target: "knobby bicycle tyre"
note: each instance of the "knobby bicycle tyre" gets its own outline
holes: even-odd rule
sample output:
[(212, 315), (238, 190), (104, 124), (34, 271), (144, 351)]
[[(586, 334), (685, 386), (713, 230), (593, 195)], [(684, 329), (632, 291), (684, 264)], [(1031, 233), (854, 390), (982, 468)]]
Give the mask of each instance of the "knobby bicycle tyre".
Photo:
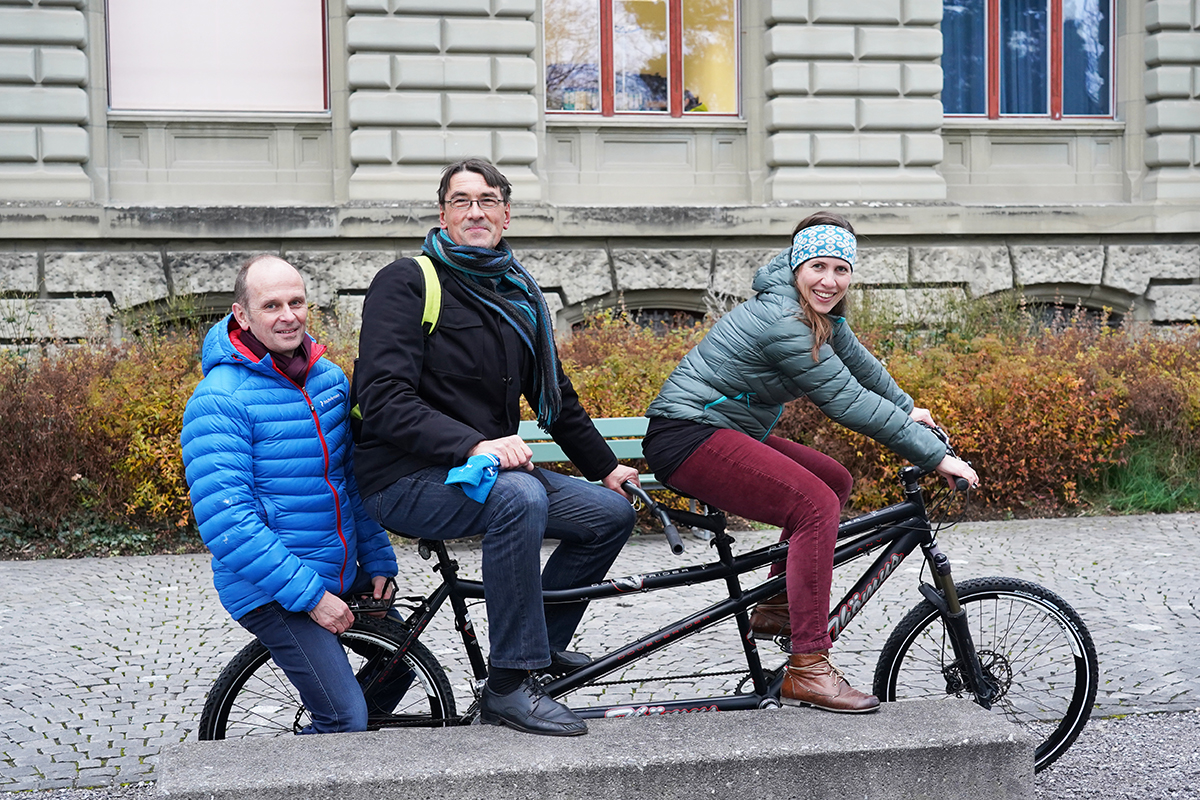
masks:
[[(256, 639), (244, 647), (222, 671), (209, 693), (201, 715), (198, 734), (200, 741), (253, 736), (273, 736), (296, 733), (311, 721), (291, 683), (271, 659), (268, 649)], [(414, 642), (404, 657), (404, 662), (411, 674), (390, 680), (386, 711), (369, 697), (369, 728), (408, 726), (442, 726), (454, 723), (456, 714), (453, 694), (445, 672), (434, 656), (419, 642)], [(361, 683), (366, 683), (374, 672), (398, 650), (408, 631), (393, 620), (358, 617), (351, 629), (338, 636)]]
[[(1017, 579), (992, 577), (964, 581), (956, 586), (985, 675), (999, 684), (999, 693), (991, 709), (1032, 732), (1040, 740), (1035, 752), (1035, 772), (1045, 769), (1070, 747), (1090, 717), (1097, 691), (1098, 665), (1094, 644), (1081, 618), (1063, 599), (1044, 587)], [(874, 677), (874, 693), (883, 701), (891, 701), (964, 695), (968, 694), (939, 611), (928, 599), (909, 612), (891, 634), (880, 654)]]

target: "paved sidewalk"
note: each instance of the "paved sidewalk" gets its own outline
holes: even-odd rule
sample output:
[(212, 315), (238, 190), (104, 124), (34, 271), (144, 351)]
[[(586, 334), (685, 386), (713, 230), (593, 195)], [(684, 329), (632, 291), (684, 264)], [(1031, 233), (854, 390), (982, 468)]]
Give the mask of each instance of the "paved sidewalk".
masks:
[[(193, 737), (206, 692), (222, 666), (250, 637), (222, 611), (212, 590), (207, 558), (199, 555), (0, 563), (0, 792), (129, 783), (153, 778), (156, 756), (163, 744)], [(959, 579), (1003, 574), (1042, 583), (1060, 594), (1078, 610), (1090, 628), (1102, 661), (1097, 716), (1200, 708), (1200, 551), (1194, 547), (1200, 514), (1176, 515), (962, 524), (941, 537)], [(591, 605), (575, 646), (596, 654), (716, 596), (720, 585), (619, 598)], [(910, 559), (883, 588), (836, 647), (836, 659), (855, 686), (869, 687), (875, 658), (888, 632), (919, 599), (914, 587), (918, 563)], [(673, 558), (660, 537), (649, 536), (629, 543), (613, 571), (618, 574), (646, 572), (709, 559), (705, 544), (688, 538), (686, 555)], [(662, 658), (677, 670), (680, 654), (695, 660), (696, 671), (716, 671), (736, 657), (736, 642), (719, 629), (702, 638), (689, 639), (681, 652), (664, 651)], [(463, 708), (470, 693), (466, 666), (444, 615), (424, 639), (446, 667)], [(434, 577), (410, 546), (399, 552), (410, 592), (427, 591)], [(778, 533), (759, 531), (738, 534), (738, 552), (773, 541)], [(715, 678), (701, 678), (648, 695), (702, 693)], [(635, 682), (607, 688), (605, 698), (634, 697), (642, 672), (625, 677)], [(457, 550), (465, 572), (478, 571), (478, 553), (467, 543)], [(472, 616), (487, 636), (481, 607)]]

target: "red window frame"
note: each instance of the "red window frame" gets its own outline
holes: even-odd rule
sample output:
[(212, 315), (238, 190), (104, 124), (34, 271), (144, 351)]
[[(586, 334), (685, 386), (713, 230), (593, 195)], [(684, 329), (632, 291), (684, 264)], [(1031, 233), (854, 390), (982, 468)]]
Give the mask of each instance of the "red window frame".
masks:
[[(1062, 0), (1049, 0), (1049, 119), (1063, 120), (1063, 81), (1064, 25)], [(1001, 49), (1000, 0), (987, 0), (986, 24), (987, 58), (987, 119), (1000, 120), (1000, 59)], [(1106, 115), (1071, 115), (1072, 119), (1094, 118), (1099, 119), (1111, 119), (1115, 114), (1115, 97), (1110, 97), (1110, 113)], [(1046, 118), (1039, 114), (1009, 114), (1004, 116), (1008, 118), (1019, 117)], [(1110, 34), (1109, 54), (1110, 65), (1115, 57), (1115, 44)], [(1114, 0), (1110, 6), (1110, 27), (1116, 11)], [(1115, 86), (1110, 77), (1110, 94)], [(1113, 76), (1115, 72), (1110, 66), (1109, 75)]]
[[(614, 0), (598, 0), (600, 37), (599, 69), (600, 116), (605, 117), (623, 116), (627, 114), (643, 114), (662, 115), (662, 111), (623, 111), (618, 114), (615, 108), (616, 86), (614, 64)], [(685, 97), (683, 67), (684, 42), (683, 19), (683, 0), (667, 0), (667, 21), (668, 55), (667, 64), (668, 104), (667, 115), (672, 118), (685, 117), (684, 102)], [(572, 114), (576, 112), (553, 109), (546, 112), (550, 114)], [(730, 112), (727, 116), (735, 116), (736, 112)]]
[[(682, 55), (683, 47), (682, 24), (682, 0), (667, 0), (668, 20), (668, 83), (669, 113), (671, 117), (683, 117), (683, 82)], [(613, 46), (613, 0), (600, 0), (600, 13), (601, 115), (607, 117), (615, 116), (615, 80)]]

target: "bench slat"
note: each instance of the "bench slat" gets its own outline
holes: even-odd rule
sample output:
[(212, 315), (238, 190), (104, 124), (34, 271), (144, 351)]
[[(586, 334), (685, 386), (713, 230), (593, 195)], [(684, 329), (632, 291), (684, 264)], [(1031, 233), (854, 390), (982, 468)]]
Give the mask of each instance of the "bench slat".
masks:
[[(645, 435), (649, 420), (646, 416), (632, 418), (596, 418), (592, 420), (600, 434), (607, 439), (618, 438), (641, 438)], [(526, 442), (541, 441), (548, 441), (552, 438), (537, 426), (536, 420), (522, 420), (519, 425), (518, 435)]]
[(606, 438), (644, 437), (649, 421), (648, 417), (635, 417), (631, 418), (599, 418), (593, 420), (599, 433)]
[(532, 459), (534, 463), (548, 463), (568, 461), (561, 448), (552, 441), (547, 442), (527, 442), (533, 454)]

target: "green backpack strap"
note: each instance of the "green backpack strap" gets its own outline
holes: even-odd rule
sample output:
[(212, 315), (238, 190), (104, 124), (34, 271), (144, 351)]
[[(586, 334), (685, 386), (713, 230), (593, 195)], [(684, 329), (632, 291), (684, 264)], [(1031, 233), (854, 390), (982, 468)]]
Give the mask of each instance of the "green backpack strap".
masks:
[(419, 255), (415, 259), (422, 271), (425, 287), (425, 297), (422, 321), (422, 325), (426, 335), (431, 335), (436, 329), (439, 320), (442, 303), (442, 288), (434, 266), (430, 258), (424, 255)]
[[(442, 288), (435, 268), (430, 258), (421, 254), (414, 259), (420, 267), (423, 276), (425, 293), (422, 321), (422, 328), (426, 336), (432, 335), (438, 325), (442, 303)], [(351, 383), (350, 412), (352, 433), (356, 442), (360, 438), (362, 415), (356, 396), (356, 386), (352, 379)], [(356, 374), (358, 358), (354, 365)]]

